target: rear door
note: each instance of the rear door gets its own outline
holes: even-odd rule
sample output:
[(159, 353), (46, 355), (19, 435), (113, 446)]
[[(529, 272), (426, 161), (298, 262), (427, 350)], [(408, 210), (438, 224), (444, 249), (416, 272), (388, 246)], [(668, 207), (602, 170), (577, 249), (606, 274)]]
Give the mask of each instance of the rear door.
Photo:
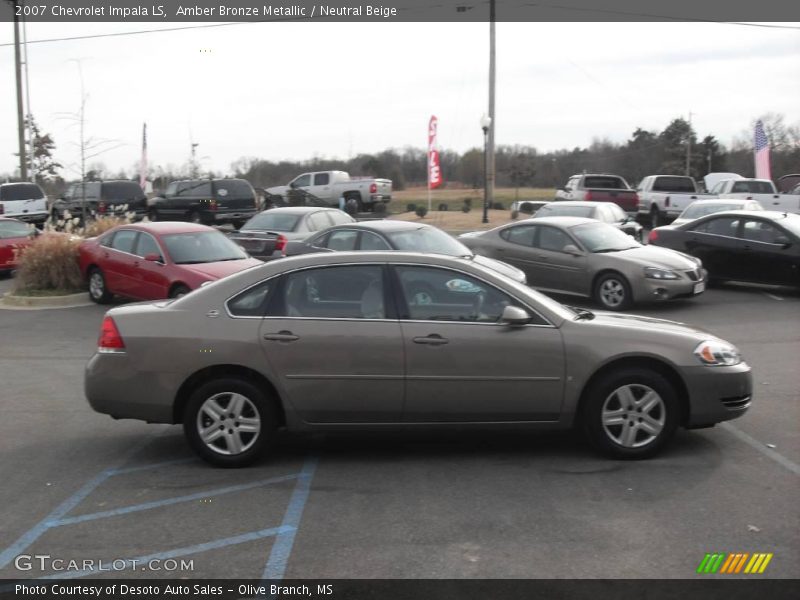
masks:
[[(561, 408), (564, 371), (564, 355), (560, 332), (534, 313), (534, 324), (513, 328), (499, 322), (504, 307), (510, 305), (525, 307), (521, 302), (496, 287), (465, 273), (445, 268), (416, 265), (398, 265), (394, 267), (400, 292), (398, 299), (406, 361), (405, 421), (415, 423), (541, 421), (558, 421)], [(422, 299), (416, 291), (423, 285), (431, 289), (431, 296)]]
[(327, 203), (333, 203), (333, 189), (331, 180), (331, 176), (329, 172), (313, 173), (311, 185), (308, 189), (309, 193)]
[(103, 272), (106, 280), (106, 286), (110, 292), (125, 296), (137, 297), (134, 293), (137, 286), (136, 274), (139, 257), (134, 254), (138, 232), (134, 230), (120, 229), (115, 232), (108, 246), (102, 246), (98, 249), (100, 256), (99, 265)]
[(404, 357), (400, 326), (392, 304), (387, 299), (385, 268), (382, 264), (354, 264), (300, 270), (284, 275), (260, 329), (261, 343), (265, 357), (279, 377), (280, 384), (290, 404), (305, 422), (318, 424), (391, 423), (401, 421), (404, 389)]

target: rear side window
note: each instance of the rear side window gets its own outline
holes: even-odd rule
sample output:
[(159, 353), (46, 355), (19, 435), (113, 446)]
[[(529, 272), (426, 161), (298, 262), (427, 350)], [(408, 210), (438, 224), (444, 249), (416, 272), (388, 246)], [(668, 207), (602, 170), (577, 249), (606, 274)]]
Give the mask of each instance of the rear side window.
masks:
[(0, 186), (0, 200), (9, 201), (36, 199), (41, 199), (45, 197), (39, 185), (28, 183), (19, 183), (17, 184), (11, 184)]
[(187, 181), (187, 182), (178, 182), (177, 195), (180, 196), (194, 196), (211, 197), (211, 181)]
[(144, 193), (139, 185), (133, 182), (108, 182), (102, 184), (103, 196), (106, 199), (112, 201), (123, 201), (140, 199), (144, 197)]
[(111, 243), (111, 247), (122, 252), (133, 253), (134, 243), (137, 235), (136, 231), (123, 229), (116, 232)]
[(0, 239), (4, 239), (24, 237), (31, 235), (33, 232), (27, 224), (21, 222), (9, 220), (2, 220), (0, 223)]
[(653, 191), (662, 192), (685, 193), (695, 193), (695, 186), (693, 181), (691, 178), (685, 177), (670, 176), (668, 177), (657, 177), (653, 186)]
[(270, 293), (273, 288), (277, 278), (260, 283), (242, 292), (227, 302), (228, 311), (234, 316), (251, 316), (260, 317), (265, 314)]
[(332, 232), (329, 234), (326, 247), (332, 250), (339, 251), (351, 251), (355, 250), (356, 241), (358, 236), (358, 232), (351, 230), (342, 230)]
[(307, 220), (308, 227), (310, 231), (319, 231), (326, 228), (331, 226), (331, 221), (327, 216), (325, 212), (317, 212), (310, 215)]
[(320, 173), (315, 175), (314, 176), (314, 185), (328, 185), (330, 180), (330, 175), (327, 173)]
[(624, 181), (620, 177), (606, 176), (589, 176), (584, 179), (584, 188), (607, 189), (625, 189), (628, 187)]
[(696, 226), (692, 230), (700, 233), (704, 233), (729, 237), (736, 237), (737, 230), (739, 225), (739, 219), (731, 217), (720, 217), (710, 219)]
[(344, 224), (355, 222), (355, 220), (348, 214), (338, 210), (331, 210), (326, 212), (335, 225)]

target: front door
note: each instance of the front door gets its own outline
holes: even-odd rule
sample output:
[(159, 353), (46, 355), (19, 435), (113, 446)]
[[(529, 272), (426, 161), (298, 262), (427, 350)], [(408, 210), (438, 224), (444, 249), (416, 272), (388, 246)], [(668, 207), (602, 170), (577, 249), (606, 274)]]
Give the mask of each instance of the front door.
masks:
[[(400, 289), (401, 323), (406, 359), (405, 421), (418, 423), (471, 422), (556, 421), (560, 414), (564, 381), (565, 359), (560, 331), (535, 314), (532, 324), (513, 327), (499, 322), (504, 306), (514, 305), (529, 309), (511, 296), (491, 285), (469, 275), (446, 268), (419, 266), (396, 266)], [(423, 297), (416, 292), (421, 286), (431, 291)]]
[(402, 417), (404, 356), (400, 327), (392, 308), (386, 301), (384, 266), (379, 264), (357, 264), (299, 270), (284, 276), (260, 329), (261, 345), (266, 358), (279, 377), (280, 384), (289, 402), (305, 422), (318, 424), (385, 423), (399, 422)]

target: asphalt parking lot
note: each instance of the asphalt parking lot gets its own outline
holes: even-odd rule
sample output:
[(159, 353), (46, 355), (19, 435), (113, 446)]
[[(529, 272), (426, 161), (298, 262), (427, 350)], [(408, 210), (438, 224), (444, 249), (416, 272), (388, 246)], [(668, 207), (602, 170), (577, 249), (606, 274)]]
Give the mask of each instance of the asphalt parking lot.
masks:
[[(712, 429), (679, 432), (669, 449), (654, 460), (616, 463), (597, 456), (574, 435), (448, 433), (283, 436), (273, 456), (248, 469), (217, 470), (192, 457), (180, 428), (113, 419), (93, 412), (83, 398), (83, 366), (93, 352), (104, 308), (97, 306), (52, 310), (0, 310), (0, 371), (2, 378), (0, 433), (0, 503), (0, 578), (37, 577), (55, 574), (53, 568), (18, 570), (18, 555), (49, 555), (53, 558), (104, 561), (125, 559), (192, 560), (192, 570), (103, 572), (100, 576), (214, 578), (692, 578), (706, 552), (766, 552), (775, 554), (762, 577), (793, 578), (800, 576), (800, 385), (800, 292), (730, 285), (712, 289), (697, 299), (630, 311), (699, 325), (737, 344), (754, 370), (756, 392), (753, 407), (743, 418)], [(10, 280), (0, 280), (0, 293), (9, 290)], [(591, 308), (590, 303), (559, 299)]]

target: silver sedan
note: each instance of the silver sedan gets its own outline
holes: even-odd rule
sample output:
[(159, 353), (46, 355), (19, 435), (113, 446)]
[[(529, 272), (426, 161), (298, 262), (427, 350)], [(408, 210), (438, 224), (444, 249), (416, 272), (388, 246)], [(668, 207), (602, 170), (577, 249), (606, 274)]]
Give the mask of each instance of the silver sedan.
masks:
[(614, 226), (591, 219), (575, 217), (543, 217), (513, 223), (487, 231), (462, 235), (458, 239), (476, 253), (503, 261), (519, 268), (526, 274), (528, 284), (539, 290), (592, 297), (607, 310), (624, 310), (636, 303), (696, 296), (705, 291), (707, 275), (699, 259), (679, 252), (640, 244)]
[[(116, 307), (103, 320), (98, 349), (86, 366), (85, 391), (92, 408), (104, 414), (156, 423), (182, 423), (189, 443), (202, 458), (221, 466), (241, 466), (259, 457), (281, 428), (296, 431), (447, 427), (562, 429), (581, 426), (598, 449), (614, 457), (634, 459), (651, 456), (662, 448), (678, 427), (705, 427), (742, 415), (751, 404), (751, 372), (735, 347), (712, 334), (677, 323), (655, 319), (570, 309), (494, 270), (466, 258), (400, 252), (315, 253), (274, 261), (216, 281), (174, 301)], [(413, 292), (422, 281), (432, 289), (431, 297), (421, 303)]]

